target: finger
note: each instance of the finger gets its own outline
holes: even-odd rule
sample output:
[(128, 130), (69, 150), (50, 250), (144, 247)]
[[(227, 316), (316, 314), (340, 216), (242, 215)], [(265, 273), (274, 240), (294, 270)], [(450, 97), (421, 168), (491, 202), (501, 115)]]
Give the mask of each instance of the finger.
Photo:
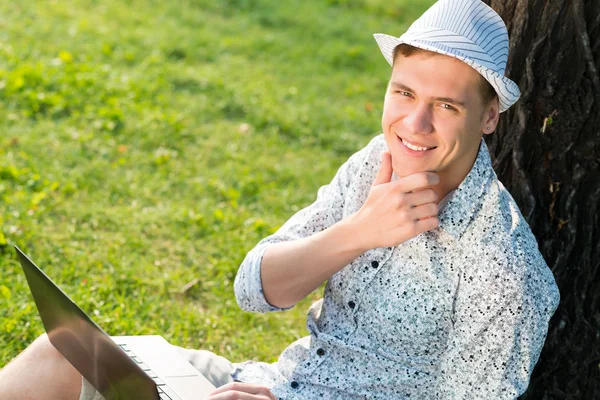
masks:
[(211, 395), (205, 400), (278, 400), (274, 397), (260, 394), (254, 394), (238, 391), (232, 390), (227, 391), (215, 395)]
[(432, 230), (439, 226), (439, 221), (437, 216), (427, 218), (418, 220), (413, 222), (411, 234), (413, 238), (424, 232)]
[(410, 211), (410, 215), (413, 220), (419, 220), (424, 219), (429, 217), (433, 217), (437, 216), (438, 210), (438, 205), (434, 203), (429, 203), (415, 207)]
[(396, 181), (399, 188), (402, 193), (407, 193), (434, 186), (439, 184), (440, 180), (439, 175), (434, 172), (421, 172), (412, 174), (402, 178)]
[(381, 154), (381, 165), (377, 175), (374, 182), (373, 181), (373, 186), (381, 184), (390, 182), (391, 180), (393, 169), (392, 171), (392, 167), (391, 154), (386, 151)]
[(269, 389), (266, 386), (254, 384), (239, 382), (231, 382), (218, 388), (214, 391), (210, 393), (211, 396), (214, 395), (230, 391), (235, 391), (248, 393), (253, 394), (263, 394), (270, 393)]
[(405, 195), (406, 202), (411, 206), (414, 207), (429, 203), (437, 203), (438, 197), (437, 193), (431, 188), (427, 188), (422, 190), (414, 191)]

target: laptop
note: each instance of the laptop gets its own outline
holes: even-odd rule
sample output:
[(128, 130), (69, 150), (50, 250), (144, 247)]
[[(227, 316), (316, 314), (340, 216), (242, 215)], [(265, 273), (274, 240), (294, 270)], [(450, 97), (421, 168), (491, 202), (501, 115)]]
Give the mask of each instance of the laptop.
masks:
[(23, 270), (49, 339), (55, 348), (108, 400), (197, 400), (206, 398), (216, 388), (184, 358), (162, 336), (110, 336), (103, 330), (84, 312), (38, 267), (19, 248), (15, 246)]

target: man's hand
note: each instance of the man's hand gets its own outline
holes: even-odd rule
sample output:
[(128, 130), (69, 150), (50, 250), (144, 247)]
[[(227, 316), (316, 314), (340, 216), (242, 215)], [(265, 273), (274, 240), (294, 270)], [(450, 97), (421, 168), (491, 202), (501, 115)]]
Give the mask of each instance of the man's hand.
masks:
[(382, 165), (372, 186), (367, 199), (359, 211), (350, 217), (350, 221), (355, 227), (361, 247), (368, 249), (395, 246), (408, 240), (423, 232), (436, 228), (439, 224), (437, 217), (438, 209), (436, 192), (431, 187), (437, 185), (440, 180), (438, 174), (431, 172), (416, 173), (391, 182), (392, 172), (391, 154), (385, 151), (382, 155)]
[(210, 394), (206, 400), (279, 400), (265, 386), (238, 382), (233, 382), (220, 387)]

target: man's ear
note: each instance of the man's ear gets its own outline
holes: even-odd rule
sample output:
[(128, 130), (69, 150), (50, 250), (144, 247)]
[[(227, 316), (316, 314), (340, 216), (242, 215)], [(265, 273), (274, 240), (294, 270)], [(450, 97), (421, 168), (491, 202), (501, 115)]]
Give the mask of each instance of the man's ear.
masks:
[(482, 130), (484, 134), (490, 134), (495, 131), (499, 120), (499, 100), (496, 95), (491, 101), (487, 107), (484, 116)]

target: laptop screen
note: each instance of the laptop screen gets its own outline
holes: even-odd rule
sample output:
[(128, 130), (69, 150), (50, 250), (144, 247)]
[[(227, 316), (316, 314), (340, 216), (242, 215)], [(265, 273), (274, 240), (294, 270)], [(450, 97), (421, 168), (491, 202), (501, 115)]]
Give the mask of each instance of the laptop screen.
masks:
[(40, 269), (15, 245), (18, 256), (50, 342), (107, 400), (158, 399), (158, 393), (154, 381), (97, 325)]

